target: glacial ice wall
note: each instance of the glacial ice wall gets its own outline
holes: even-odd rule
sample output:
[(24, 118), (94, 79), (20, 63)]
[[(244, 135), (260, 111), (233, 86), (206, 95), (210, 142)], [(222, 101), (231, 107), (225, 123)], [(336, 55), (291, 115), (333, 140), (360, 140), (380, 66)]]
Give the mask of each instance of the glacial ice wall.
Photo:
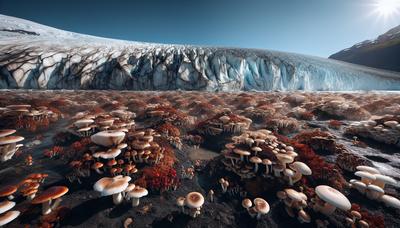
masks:
[(60, 30), (17, 18), (0, 15), (0, 89), (24, 88), (29, 89), (102, 89), (125, 90), (178, 90), (237, 91), (256, 90), (260, 91), (279, 90), (331, 91), (372, 90), (400, 90), (400, 74), (355, 65), (333, 60), (282, 52), (260, 50), (229, 48), (220, 48), (153, 44), (115, 40), (84, 35)]

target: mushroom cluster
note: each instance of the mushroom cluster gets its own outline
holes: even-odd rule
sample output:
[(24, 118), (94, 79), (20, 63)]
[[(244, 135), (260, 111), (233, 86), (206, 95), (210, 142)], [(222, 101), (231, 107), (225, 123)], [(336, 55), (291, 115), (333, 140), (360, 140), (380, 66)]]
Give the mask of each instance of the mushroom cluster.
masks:
[(311, 175), (312, 171), (304, 162), (294, 161), (298, 154), (294, 152), (294, 148), (281, 142), (268, 130), (258, 130), (256, 131), (246, 131), (241, 135), (232, 137), (233, 143), (229, 143), (225, 145), (225, 148), (222, 152), (224, 156), (223, 164), (226, 166), (226, 169), (234, 172), (242, 178), (251, 178), (257, 175), (260, 171), (260, 166), (264, 167), (263, 175), (265, 176), (273, 174), (276, 177), (286, 179), (290, 186), (299, 181), (303, 175)]
[[(255, 198), (253, 201), (253, 203), (250, 199), (246, 198), (242, 200), (242, 206), (246, 209), (248, 213), (252, 218), (256, 217), (257, 219), (261, 219), (261, 216), (269, 213), (270, 209), (270, 206), (267, 201), (261, 198)], [(253, 205), (254, 202), (254, 207)]]
[[(178, 197), (176, 201), (177, 206), (181, 207), (182, 213), (186, 213), (195, 218), (199, 215), (201, 214), (201, 209), (205, 201), (204, 197), (201, 193), (197, 192), (191, 192), (186, 195), (186, 197)], [(185, 210), (185, 206), (189, 208), (189, 211)]]
[(301, 223), (310, 223), (311, 219), (310, 215), (306, 211), (307, 206), (308, 208), (308, 197), (302, 192), (297, 191), (293, 189), (286, 189), (283, 191), (278, 191), (276, 195), (280, 200), (284, 202), (285, 206), (285, 210), (287, 214), (291, 217), (297, 217), (298, 221)]
[(18, 150), (19, 148), (23, 146), (23, 144), (16, 144), (24, 140), (24, 137), (13, 135), (16, 131), (17, 130), (9, 129), (1, 129), (0, 132), (0, 162), (4, 162), (11, 159)]
[(199, 123), (196, 128), (199, 133), (209, 135), (218, 135), (224, 133), (224, 132), (229, 133), (240, 133), (248, 129), (249, 129), (252, 120), (248, 118), (234, 114), (230, 110), (226, 110), (216, 115), (212, 118), (206, 120)]
[(355, 172), (354, 175), (361, 178), (360, 180), (354, 179), (350, 180), (350, 184), (351, 188), (355, 189), (362, 194), (364, 194), (370, 199), (380, 201), (389, 207), (393, 207), (400, 210), (400, 200), (394, 197), (389, 195), (385, 195), (385, 186), (390, 185), (397, 186), (397, 181), (391, 177), (382, 174), (376, 169), (372, 167), (368, 166), (357, 166), (356, 169), (359, 170)]
[(139, 205), (139, 199), (147, 195), (148, 193), (147, 189), (141, 187), (134, 184), (129, 184), (129, 180), (130, 182), (132, 177), (119, 175), (114, 177), (106, 177), (102, 178), (95, 183), (93, 187), (95, 191), (101, 192), (101, 196), (107, 196), (112, 195), (114, 204), (117, 205), (123, 202), (124, 199), (128, 200), (132, 198), (132, 206), (135, 207)]
[(117, 131), (121, 131), (126, 132), (134, 128), (135, 124), (134, 118), (136, 117), (136, 114), (127, 110), (127, 107), (118, 107), (120, 108), (115, 110), (108, 113), (99, 113), (95, 114), (85, 113), (86, 112), (76, 114), (73, 118), (73, 122), (68, 129), (71, 133), (80, 137), (87, 137), (92, 135), (97, 132), (110, 130)]
[(9, 105), (4, 108), (2, 108), (2, 112), (0, 113), (0, 117), (7, 119), (12, 120), (12, 122), (16, 124), (14, 127), (35, 130), (37, 126), (43, 125), (46, 126), (51, 121), (56, 121), (59, 117), (59, 115), (50, 110), (45, 106), (33, 107), (28, 104), (20, 104), (16, 105)]
[(400, 123), (399, 125), (400, 118), (397, 116), (392, 116), (390, 117), (380, 118), (368, 120), (366, 121), (354, 122), (346, 129), (346, 133), (350, 135), (357, 135), (366, 138), (370, 138), (376, 141), (384, 143), (389, 145), (393, 145), (400, 148)]

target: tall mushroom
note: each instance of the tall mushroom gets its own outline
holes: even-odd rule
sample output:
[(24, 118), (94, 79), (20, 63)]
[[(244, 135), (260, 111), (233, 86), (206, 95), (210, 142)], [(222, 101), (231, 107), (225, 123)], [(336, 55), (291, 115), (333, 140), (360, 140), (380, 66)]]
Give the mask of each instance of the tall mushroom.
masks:
[[(61, 197), (67, 193), (68, 192), (68, 188), (64, 186), (54, 186), (47, 189), (40, 194), (35, 197), (31, 202), (33, 204), (42, 204), (42, 211), (43, 215), (49, 214), (52, 210), (58, 206), (61, 201)], [(52, 204), (52, 200), (57, 200), (53, 203)]]
[(320, 185), (315, 188), (315, 191), (319, 198), (323, 200), (325, 202), (323, 206), (318, 208), (319, 209), (317, 210), (326, 215), (330, 215), (338, 208), (342, 210), (346, 211), (351, 209), (351, 204), (349, 201), (342, 193), (335, 189), (329, 186), (325, 185)]

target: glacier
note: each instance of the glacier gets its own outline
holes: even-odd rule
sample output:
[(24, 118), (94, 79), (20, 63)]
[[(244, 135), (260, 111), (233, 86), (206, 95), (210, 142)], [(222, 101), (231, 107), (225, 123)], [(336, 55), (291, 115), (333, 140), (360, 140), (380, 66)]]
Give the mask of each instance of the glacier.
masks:
[(269, 91), (273, 90), (286, 91), (298, 90), (311, 91), (394, 90), (400, 90), (400, 74), (393, 72), (370, 68), (334, 60), (298, 54), (275, 51), (251, 49), (207, 47), (184, 45), (168, 45), (118, 40), (97, 37), (65, 31), (10, 16), (0, 15), (0, 89), (68, 89), (72, 90), (83, 89), (128, 90), (179, 90), (232, 91)]

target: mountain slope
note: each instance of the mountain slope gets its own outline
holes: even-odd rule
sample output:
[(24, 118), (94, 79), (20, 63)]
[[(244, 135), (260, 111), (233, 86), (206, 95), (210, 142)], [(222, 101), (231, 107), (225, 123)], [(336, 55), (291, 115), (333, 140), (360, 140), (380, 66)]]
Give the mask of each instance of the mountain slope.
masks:
[(359, 64), (371, 67), (395, 71), (400, 72), (400, 26), (397, 26), (384, 34), (380, 36), (375, 40), (371, 41), (365, 41), (359, 44), (357, 44), (349, 48), (332, 55), (329, 58), (340, 60), (352, 63)]
[(154, 44), (125, 41), (102, 38), (68, 32), (9, 16), (0, 15), (0, 88), (55, 89), (104, 89), (127, 90), (206, 90), (210, 91), (273, 90), (400, 90), (400, 74), (363, 67), (338, 61), (302, 55), (272, 51), (230, 48), (221, 48)]

